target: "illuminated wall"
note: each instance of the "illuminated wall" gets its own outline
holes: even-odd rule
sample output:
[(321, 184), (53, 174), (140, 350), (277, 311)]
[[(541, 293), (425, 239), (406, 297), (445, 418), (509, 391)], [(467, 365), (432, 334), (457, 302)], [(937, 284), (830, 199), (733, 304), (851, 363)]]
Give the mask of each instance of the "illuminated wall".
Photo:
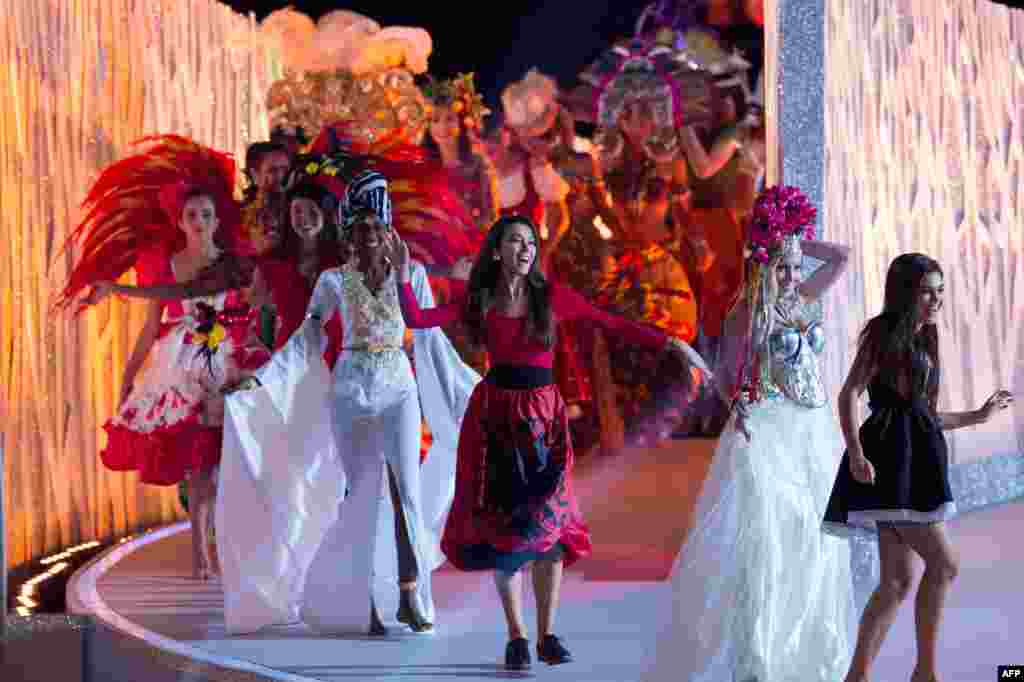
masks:
[[(827, 370), (830, 384), (837, 391), (851, 362), (856, 335), (866, 318), (880, 311), (885, 273), (891, 259), (902, 252), (920, 251), (939, 259), (946, 271), (946, 303), (941, 330), (944, 379), (939, 409), (977, 409), (996, 387), (1019, 388), (1024, 337), (1024, 185), (1024, 13), (982, 0), (901, 0), (897, 2), (830, 0), (826, 1), (826, 125), (824, 234), (827, 238), (855, 246), (854, 263), (831, 301), (832, 327), (840, 330)], [(953, 433), (950, 439), (956, 463), (1019, 451), (1024, 406), (1018, 402), (1014, 416), (1004, 415), (985, 426)]]
[(211, 0), (12, 0), (5, 4), (0, 36), (0, 256), (0, 394), (6, 450), (8, 565), (16, 565), (53, 549), (178, 518), (176, 490), (140, 486), (132, 476), (107, 472), (97, 458), (104, 439), (97, 427), (114, 410), (122, 369), (142, 320), (142, 307), (121, 302), (106, 304), (72, 322), (50, 316), (48, 308), (69, 267), (69, 256), (57, 256), (57, 249), (79, 217), (77, 208), (91, 179), (103, 165), (125, 154), (131, 141), (152, 133), (180, 133), (242, 157), (248, 141), (267, 138), (263, 93), (279, 74), (276, 59), (262, 46), (254, 22)]

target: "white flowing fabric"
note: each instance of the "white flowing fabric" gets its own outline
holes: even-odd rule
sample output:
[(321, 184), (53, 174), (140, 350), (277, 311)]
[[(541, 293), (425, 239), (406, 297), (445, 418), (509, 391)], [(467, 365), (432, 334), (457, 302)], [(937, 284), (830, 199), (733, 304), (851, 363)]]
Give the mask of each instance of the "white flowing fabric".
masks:
[[(320, 323), (310, 318), (258, 374), (262, 388), (229, 396), (217, 505), (217, 541), (222, 563), (226, 622), (230, 633), (251, 632), (266, 626), (302, 620), (319, 631), (334, 633), (366, 632), (372, 595), (385, 615), (397, 604), (397, 555), (392, 504), (387, 485), (387, 463), (395, 475), (417, 567), (417, 596), (429, 621), (434, 618), (430, 573), (441, 565), (440, 534), (453, 496), (457, 436), (469, 397), (480, 377), (464, 363), (440, 329), (413, 331), (416, 378), (401, 346), (405, 331), (393, 275), (375, 297), (365, 288), (360, 272), (345, 267), (324, 272), (317, 284), (308, 310), (324, 321), (340, 310), (346, 348), (339, 357), (332, 381), (321, 356)], [(414, 262), (411, 281), (420, 307), (433, 307), (434, 301), (423, 266)], [(421, 407), (435, 439), (425, 463), (419, 466)]]
[(751, 442), (735, 429), (733, 416), (722, 435), (696, 507), (692, 530), (672, 570), (670, 615), (660, 630), (652, 666), (644, 680), (651, 682), (836, 682), (845, 676), (852, 651), (855, 622), (848, 542), (822, 533), (822, 519), (844, 447), (839, 428), (829, 406), (805, 409), (784, 398), (754, 406), (747, 421)]

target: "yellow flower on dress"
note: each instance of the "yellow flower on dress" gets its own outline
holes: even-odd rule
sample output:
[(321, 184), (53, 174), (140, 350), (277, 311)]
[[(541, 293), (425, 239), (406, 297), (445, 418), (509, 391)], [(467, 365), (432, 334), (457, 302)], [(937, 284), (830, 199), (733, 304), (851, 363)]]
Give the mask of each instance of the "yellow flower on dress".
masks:
[(210, 332), (205, 334), (201, 333), (194, 333), (197, 345), (203, 345), (212, 352), (216, 352), (220, 344), (224, 341), (227, 336), (226, 328), (220, 322), (215, 322)]
[(310, 162), (305, 168), (306, 173), (311, 175), (316, 174), (319, 169), (319, 165), (315, 162)]
[(335, 166), (330, 166), (324, 169), (324, 174), (329, 175), (327, 176), (333, 177), (338, 174), (338, 170)]

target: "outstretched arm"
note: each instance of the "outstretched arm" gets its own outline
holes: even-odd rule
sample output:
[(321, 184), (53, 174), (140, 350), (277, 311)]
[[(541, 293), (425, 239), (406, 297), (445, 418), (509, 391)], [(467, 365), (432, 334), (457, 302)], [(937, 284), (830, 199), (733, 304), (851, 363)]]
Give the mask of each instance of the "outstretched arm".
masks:
[(666, 350), (679, 353), (685, 357), (686, 362), (711, 375), (711, 371), (701, 356), (688, 344), (653, 327), (637, 323), (620, 316), (611, 314), (592, 305), (579, 293), (568, 287), (552, 282), (552, 310), (560, 320), (583, 319), (600, 326), (608, 333), (635, 345), (653, 350)]
[(846, 270), (851, 249), (847, 246), (833, 243), (815, 240), (804, 240), (801, 246), (805, 255), (825, 262), (810, 275), (800, 286), (800, 293), (807, 301), (815, 301), (822, 297)]
[[(191, 281), (168, 284), (159, 284), (148, 286), (138, 286), (124, 285), (109, 281), (97, 283), (81, 302), (82, 307), (97, 304), (112, 294), (132, 298), (154, 301), (183, 300), (206, 296), (213, 296), (235, 288), (244, 288), (253, 283), (254, 273), (259, 273), (248, 259), (225, 258), (217, 261), (201, 271)], [(256, 287), (258, 293), (263, 293), (262, 283)]]

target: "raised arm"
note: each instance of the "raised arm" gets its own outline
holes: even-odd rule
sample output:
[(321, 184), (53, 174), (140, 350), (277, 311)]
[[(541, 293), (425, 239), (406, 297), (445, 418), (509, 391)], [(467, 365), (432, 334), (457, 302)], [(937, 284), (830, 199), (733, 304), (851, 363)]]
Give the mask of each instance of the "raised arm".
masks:
[(421, 308), (416, 290), (417, 286), (422, 293), (422, 287), (429, 287), (425, 270), (421, 264), (412, 265), (407, 245), (393, 229), (388, 235), (388, 245), (392, 262), (397, 270), (399, 301), (406, 326), (412, 329), (423, 329), (446, 325), (460, 319), (464, 303), (465, 291), (458, 292), (459, 287), (453, 287), (453, 300), (447, 304), (426, 309)]
[(685, 153), (696, 175), (700, 178), (705, 179), (713, 176), (721, 170), (731, 159), (741, 145), (733, 129), (727, 130), (718, 136), (710, 150), (705, 150), (692, 126), (686, 126), (682, 132), (682, 141)]
[(800, 293), (807, 301), (814, 301), (822, 297), (846, 270), (851, 249), (847, 246), (833, 243), (815, 240), (804, 240), (801, 245), (804, 255), (824, 262), (800, 286)]

